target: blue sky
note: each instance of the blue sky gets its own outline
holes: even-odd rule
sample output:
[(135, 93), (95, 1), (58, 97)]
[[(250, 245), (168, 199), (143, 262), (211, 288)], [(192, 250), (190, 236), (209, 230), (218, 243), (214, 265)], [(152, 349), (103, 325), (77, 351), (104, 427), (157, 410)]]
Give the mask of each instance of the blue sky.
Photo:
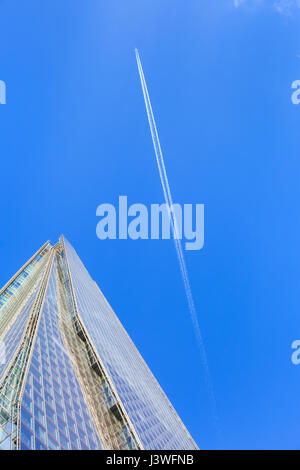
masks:
[[(300, 210), (299, 108), (291, 103), (291, 83), (300, 78), (299, 6), (296, 1), (232, 0), (149, 1), (133, 0), (44, 0), (0, 0), (0, 78), (7, 84), (7, 105), (0, 105), (1, 162), (0, 202), (2, 217), (0, 237), (0, 282), (1, 286), (48, 238), (54, 243), (62, 232), (68, 238), (103, 291), (200, 447), (206, 449), (299, 448), (298, 425), (300, 419), (299, 386), (300, 368), (291, 364), (291, 342), (300, 338)], [(222, 438), (214, 426), (199, 353), (190, 319), (173, 241), (97, 240), (96, 235), (96, 207), (102, 203), (117, 203), (119, 195), (127, 195), (129, 203), (162, 203), (163, 196), (147, 121), (134, 53), (135, 46), (139, 49), (158, 126), (174, 201), (180, 203), (205, 203), (205, 245), (202, 251), (184, 252), (206, 349), (217, 403)]]

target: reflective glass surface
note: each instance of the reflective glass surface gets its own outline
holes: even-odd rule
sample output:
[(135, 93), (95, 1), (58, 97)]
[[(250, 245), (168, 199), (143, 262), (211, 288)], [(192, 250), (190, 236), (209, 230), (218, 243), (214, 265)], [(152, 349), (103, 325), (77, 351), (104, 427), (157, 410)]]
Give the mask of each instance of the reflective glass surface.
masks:
[(65, 240), (66, 251), (77, 303), (80, 316), (96, 348), (99, 356), (109, 375), (145, 449), (195, 449), (195, 444), (164, 393), (104, 297), (102, 293), (85, 268), (72, 246)]
[(45, 301), (42, 312), (24, 391), (21, 407), (21, 449), (51, 449), (55, 450), (62, 449), (101, 449), (101, 445), (97, 436), (96, 431), (69, 356), (60, 333), (57, 297), (57, 289), (56, 266), (54, 261)]

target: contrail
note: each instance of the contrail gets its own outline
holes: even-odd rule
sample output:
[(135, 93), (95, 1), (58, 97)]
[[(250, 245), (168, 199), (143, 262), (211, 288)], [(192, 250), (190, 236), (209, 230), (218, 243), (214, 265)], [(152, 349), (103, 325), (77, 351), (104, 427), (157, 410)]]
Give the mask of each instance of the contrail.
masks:
[(181, 241), (179, 235), (177, 222), (175, 213), (172, 209), (173, 205), (173, 201), (169, 184), (158, 134), (150, 99), (140, 59), (139, 54), (137, 49), (135, 49), (136, 58), (143, 92), (146, 109), (150, 128), (158, 167), (165, 200), (169, 215), (171, 224), (174, 234), (174, 240), (177, 256), (179, 261), (180, 269), (184, 285), (186, 296), (195, 334), (200, 351), (202, 361), (205, 373), (205, 380), (209, 393), (212, 405), (212, 409), (215, 422), (218, 423), (218, 418), (214, 393), (205, 349), (200, 328), (195, 306), (184, 256)]

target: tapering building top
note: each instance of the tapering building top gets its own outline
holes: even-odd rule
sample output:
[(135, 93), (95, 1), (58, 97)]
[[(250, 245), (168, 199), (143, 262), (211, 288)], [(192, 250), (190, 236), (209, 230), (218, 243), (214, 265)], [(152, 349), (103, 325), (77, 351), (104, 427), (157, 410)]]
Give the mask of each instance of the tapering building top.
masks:
[(48, 242), (19, 270), (0, 292), (0, 449), (179, 449), (197, 449), (196, 445), (164, 393), (95, 282), (91, 278), (72, 246), (63, 237), (53, 246)]

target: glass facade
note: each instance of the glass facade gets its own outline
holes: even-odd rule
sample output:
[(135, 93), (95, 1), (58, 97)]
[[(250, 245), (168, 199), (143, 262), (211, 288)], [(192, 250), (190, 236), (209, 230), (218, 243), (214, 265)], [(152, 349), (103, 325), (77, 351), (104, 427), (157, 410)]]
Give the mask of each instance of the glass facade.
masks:
[(84, 449), (102, 449), (101, 445), (70, 358), (60, 334), (57, 295), (56, 272), (56, 262), (54, 261), (34, 347), (21, 405), (21, 449)]
[(111, 379), (118, 393), (120, 399), (137, 433), (144, 449), (195, 449), (195, 444), (162, 390), (113, 311), (95, 282), (91, 278), (72, 246), (65, 240), (65, 248), (70, 268), (78, 310), (84, 324)]
[(5, 347), (5, 360), (0, 365), (0, 449), (72, 450), (111, 449), (197, 449), (196, 445), (164, 393), (96, 284), (89, 275), (72, 246), (63, 237), (53, 247), (47, 242), (0, 292), (0, 341)]
[(46, 263), (49, 257), (50, 248), (48, 244), (41, 252), (34, 256), (24, 267), (11, 281), (5, 288), (0, 291), (0, 338), (5, 346), (5, 351), (6, 359), (4, 363), (0, 363), (0, 381), (6, 368), (16, 351), (22, 336), (37, 293), (41, 275), (45, 268)]

